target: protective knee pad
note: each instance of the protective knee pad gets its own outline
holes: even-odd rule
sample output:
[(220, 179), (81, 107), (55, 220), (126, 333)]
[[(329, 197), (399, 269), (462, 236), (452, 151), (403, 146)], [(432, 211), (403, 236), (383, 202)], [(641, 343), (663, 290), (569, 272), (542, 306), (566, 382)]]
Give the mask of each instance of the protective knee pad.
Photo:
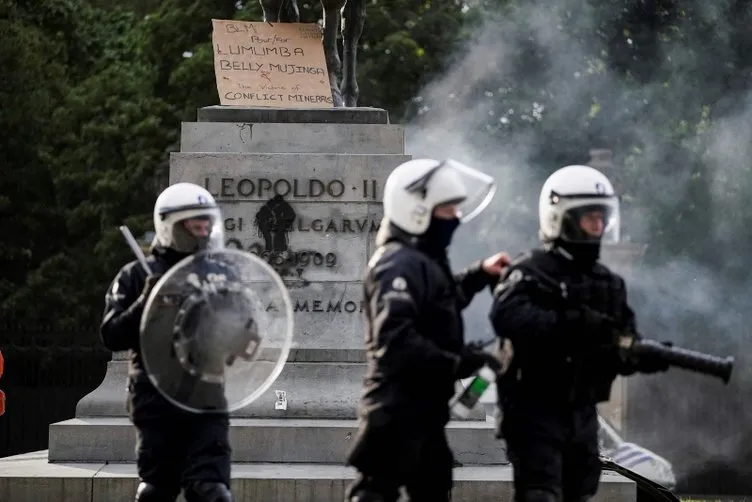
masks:
[(523, 502), (560, 502), (558, 497), (552, 492), (547, 490), (535, 489), (529, 489), (524, 491), (522, 498)]
[(135, 502), (174, 502), (177, 496), (177, 493), (171, 493), (157, 488), (153, 485), (146, 482), (141, 482), (136, 490)]
[(186, 502), (234, 502), (231, 493), (227, 486), (220, 482), (198, 481), (194, 481), (187, 484), (184, 488), (184, 495)]

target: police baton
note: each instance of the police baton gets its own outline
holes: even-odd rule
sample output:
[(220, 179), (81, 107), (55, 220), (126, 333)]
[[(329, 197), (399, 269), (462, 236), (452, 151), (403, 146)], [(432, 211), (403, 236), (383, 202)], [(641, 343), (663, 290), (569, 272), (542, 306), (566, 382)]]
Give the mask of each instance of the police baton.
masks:
[(144, 270), (148, 275), (152, 275), (152, 272), (148, 264), (145, 256), (142, 250), (138, 244), (136, 240), (129, 229), (125, 224), (119, 227), (120, 231), (125, 238), (128, 244), (132, 251)]

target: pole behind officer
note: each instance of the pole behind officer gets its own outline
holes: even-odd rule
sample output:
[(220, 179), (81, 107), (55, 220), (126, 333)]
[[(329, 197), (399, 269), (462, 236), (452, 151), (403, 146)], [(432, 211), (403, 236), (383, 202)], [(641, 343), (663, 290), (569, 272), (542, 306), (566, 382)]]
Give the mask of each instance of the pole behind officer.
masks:
[(597, 403), (608, 401), (615, 376), (644, 372), (666, 371), (667, 365), (647, 359), (637, 363), (621, 359), (613, 341), (615, 332), (636, 333), (635, 316), (627, 301), (625, 281), (598, 261), (602, 242), (619, 240), (619, 201), (609, 180), (593, 167), (575, 165), (561, 168), (550, 176), (542, 187), (539, 202), (540, 237), (544, 245), (510, 264), (495, 292), (490, 318), (497, 335), (511, 342), (514, 354), (511, 365), (500, 381), (501, 435), (506, 439), (508, 456), (514, 468), (515, 500), (521, 502), (585, 501), (597, 492), (601, 470), (599, 461)]
[(182, 410), (166, 400), (152, 384), (144, 371), (139, 340), (141, 318), (149, 293), (159, 278), (182, 259), (203, 249), (221, 249), (224, 245), (221, 212), (212, 195), (202, 187), (189, 183), (179, 183), (170, 186), (161, 193), (155, 204), (153, 214), (156, 237), (147, 261), (153, 273), (150, 277), (135, 259), (121, 268), (106, 295), (106, 306), (100, 332), (103, 342), (110, 351), (130, 350), (127, 405), (130, 417), (137, 431), (137, 467), (140, 480), (135, 500), (139, 502), (173, 502), (183, 487), (186, 502), (231, 502), (230, 473), (229, 417), (226, 411), (196, 414)]
[(454, 393), (456, 380), (470, 376), (485, 364), (489, 355), (465, 347), (461, 312), (483, 287), (495, 284), (509, 257), (502, 253), (475, 264), (460, 274), (452, 274), (446, 253), (454, 232), (463, 218), (472, 217), (482, 210), (493, 195), (494, 183), (490, 177), (452, 160), (416, 159), (398, 166), (387, 179), (383, 200), (384, 216), (376, 241), (377, 249), (369, 262), (364, 283), (367, 325), (366, 342), (368, 366), (364, 392), (359, 409), (360, 429), (347, 461), (358, 470), (358, 476), (347, 492), (347, 500), (352, 502), (397, 501), (400, 487), (405, 487), (413, 502), (438, 502), (451, 500), (453, 457), (443, 429), (449, 420), (449, 401)]

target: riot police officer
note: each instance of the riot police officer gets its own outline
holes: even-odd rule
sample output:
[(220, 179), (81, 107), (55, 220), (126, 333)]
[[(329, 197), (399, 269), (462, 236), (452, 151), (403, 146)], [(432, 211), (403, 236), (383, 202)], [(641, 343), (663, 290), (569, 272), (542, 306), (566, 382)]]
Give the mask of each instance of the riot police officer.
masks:
[(454, 393), (456, 380), (470, 376), (487, 362), (489, 355), (465, 347), (461, 313), (477, 292), (496, 283), (503, 266), (508, 263), (508, 255), (501, 253), (478, 262), (459, 274), (452, 274), (446, 253), (457, 225), (479, 213), (489, 202), (495, 187), (492, 178), (453, 160), (415, 159), (400, 165), (390, 174), (384, 188), (383, 203), (384, 216), (376, 241), (377, 248), (369, 262), (364, 282), (367, 328), (366, 332), (367, 368), (364, 393), (359, 408), (360, 427), (347, 461), (358, 470), (357, 478), (347, 491), (346, 499), (351, 502), (396, 501), (403, 486), (413, 502), (451, 500), (453, 456), (447, 442), (444, 429), (449, 419), (449, 401)]
[(176, 406), (165, 398), (153, 385), (145, 373), (140, 343), (140, 322), (149, 293), (161, 276), (185, 257), (204, 249), (221, 249), (224, 245), (221, 212), (212, 195), (202, 187), (189, 183), (177, 183), (164, 190), (157, 199), (153, 212), (155, 239), (147, 262), (152, 273), (149, 277), (143, 267), (135, 260), (122, 267), (113, 281), (107, 294), (104, 316), (100, 331), (103, 342), (110, 351), (130, 351), (127, 406), (131, 420), (137, 431), (137, 469), (140, 480), (135, 499), (139, 502), (159, 502), (174, 501), (182, 488), (187, 502), (231, 502), (230, 475), (229, 415), (220, 407), (216, 413), (191, 413)]
[(628, 303), (624, 280), (599, 262), (601, 243), (617, 241), (619, 234), (619, 200), (606, 176), (590, 166), (572, 165), (557, 170), (544, 182), (539, 199), (540, 237), (544, 246), (517, 259), (509, 266), (495, 290), (490, 318), (497, 336), (511, 342), (514, 354), (511, 365), (498, 383), (501, 418), (499, 435), (506, 439), (508, 456), (514, 469), (515, 499), (519, 502), (585, 501), (597, 492), (601, 470), (598, 446), (598, 425), (596, 404), (609, 400), (612, 383), (617, 376), (643, 372), (665, 371), (669, 366), (656, 360), (637, 361), (621, 357), (613, 341), (615, 333), (636, 333), (635, 316)]

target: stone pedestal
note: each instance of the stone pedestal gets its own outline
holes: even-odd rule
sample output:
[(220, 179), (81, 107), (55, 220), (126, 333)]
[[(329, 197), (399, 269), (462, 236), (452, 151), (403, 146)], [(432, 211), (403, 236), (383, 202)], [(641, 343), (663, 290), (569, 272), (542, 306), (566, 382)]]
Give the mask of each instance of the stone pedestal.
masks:
[[(647, 244), (627, 243), (604, 245), (602, 251), (602, 261), (615, 272), (621, 274), (629, 283), (629, 276), (634, 265), (640, 261), (647, 248)], [(617, 377), (612, 387), (612, 393), (609, 401), (598, 406), (599, 412), (606, 419), (619, 431), (624, 431), (625, 422), (628, 378)]]
[[(210, 107), (199, 110), (199, 121), (181, 125), (181, 151), (170, 155), (170, 184), (186, 181), (204, 185), (222, 205), (227, 246), (245, 249), (264, 257), (277, 269), (290, 290), (295, 313), (295, 334), (287, 363), (273, 386), (256, 401), (232, 414), (234, 458), (236, 462), (279, 462), (342, 463), (356, 428), (356, 407), (365, 373), (363, 342), (362, 278), (382, 216), (381, 197), (386, 178), (394, 167), (412, 158), (404, 152), (404, 127), (390, 124), (385, 110), (376, 109), (321, 110), (257, 109), (234, 107)], [(78, 403), (76, 419), (50, 425), (50, 460), (56, 462), (81, 461), (133, 461), (134, 433), (125, 415), (125, 380), (127, 363), (122, 354), (115, 354), (102, 385)], [(480, 406), (470, 420), (450, 429), (451, 441), (457, 445), (460, 462), (499, 464), (506, 462), (502, 442), (490, 441), (491, 429)], [(287, 218), (287, 228), (269, 226), (262, 216), (269, 210)], [(276, 409), (277, 391), (285, 391), (286, 409)], [(265, 438), (277, 446), (271, 450), (255, 445)]]
[(126, 382), (128, 371), (128, 352), (114, 352), (112, 360), (108, 362), (106, 374), (101, 384), (94, 390), (82, 398), (76, 406), (76, 417), (121, 417), (126, 415)]
[[(381, 198), (386, 178), (394, 167), (410, 158), (404, 151), (404, 127), (389, 123), (387, 111), (374, 108), (290, 110), (214, 106), (199, 110), (197, 122), (182, 124), (180, 152), (171, 154), (169, 184), (187, 180), (204, 186), (214, 194), (223, 209), (227, 246), (246, 249), (270, 260), (290, 288), (295, 314), (294, 344), (283, 371), (267, 393), (231, 416), (231, 438), (233, 449), (233, 490), (240, 499), (297, 501), (342, 500), (344, 488), (355, 473), (342, 465), (357, 429), (356, 406), (365, 373), (363, 342), (362, 278), (382, 215)], [(66, 470), (62, 475), (80, 478), (83, 497), (99, 500), (131, 500), (135, 485), (135, 433), (125, 414), (125, 362), (119, 353), (109, 365), (103, 384), (79, 403), (76, 418), (51, 425), (49, 453), (50, 471), (76, 462), (87, 468)], [(457, 473), (459, 484), (454, 498), (459, 501), (498, 500), (499, 493), (511, 491), (511, 473), (506, 461), (503, 442), (493, 439), (492, 424), (486, 421), (483, 407), (479, 406), (468, 421), (452, 421), (447, 432), (457, 460), (465, 465)], [(606, 476), (598, 500), (634, 500), (634, 484), (620, 477)], [(25, 500), (26, 476), (3, 476), (0, 461), (0, 495), (5, 487), (19, 495), (8, 500)], [(49, 486), (45, 498), (65, 501), (74, 484)], [(264, 217), (269, 211), (285, 216), (289, 224), (285, 228), (273, 227)], [(286, 392), (286, 408), (276, 409), (276, 391)], [(45, 470), (29, 459), (28, 472)]]

